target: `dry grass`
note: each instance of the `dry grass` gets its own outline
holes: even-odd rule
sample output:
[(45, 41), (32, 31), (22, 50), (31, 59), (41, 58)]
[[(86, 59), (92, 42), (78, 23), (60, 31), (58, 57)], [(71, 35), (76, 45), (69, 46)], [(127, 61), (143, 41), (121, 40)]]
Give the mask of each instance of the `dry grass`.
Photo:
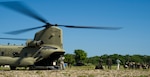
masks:
[(14, 71), (6, 70), (0, 70), (0, 77), (150, 77), (150, 70), (141, 70), (143, 69), (135, 70), (122, 70), (124, 69), (118, 70), (113, 70), (115, 69), (111, 70), (106, 69), (104, 70), (94, 70), (93, 67), (87, 67), (89, 68), (83, 67), (72, 67), (74, 68), (69, 69), (71, 68), (67, 68), (66, 70), (31, 70), (33, 71), (27, 70), (12, 70)]

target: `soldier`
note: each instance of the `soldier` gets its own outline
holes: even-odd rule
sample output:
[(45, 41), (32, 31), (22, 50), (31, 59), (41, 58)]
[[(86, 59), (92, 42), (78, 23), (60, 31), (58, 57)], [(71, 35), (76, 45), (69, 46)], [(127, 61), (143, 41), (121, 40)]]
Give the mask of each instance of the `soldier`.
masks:
[(99, 64), (101, 69), (103, 69), (103, 64), (102, 66), (103, 60), (100, 56)]
[(108, 64), (108, 69), (111, 69), (112, 61), (112, 60), (109, 56), (106, 62), (107, 66)]
[(126, 69), (129, 68), (129, 61), (126, 61), (124, 65), (125, 70)]
[(103, 65), (102, 64), (103, 60), (100, 56), (99, 63), (95, 68), (96, 69), (103, 69)]
[(62, 54), (59, 59), (58, 59), (60, 63), (60, 69), (63, 70), (65, 69), (64, 60), (65, 58)]
[(117, 70), (119, 70), (121, 61), (118, 59), (116, 60), (117, 66)]

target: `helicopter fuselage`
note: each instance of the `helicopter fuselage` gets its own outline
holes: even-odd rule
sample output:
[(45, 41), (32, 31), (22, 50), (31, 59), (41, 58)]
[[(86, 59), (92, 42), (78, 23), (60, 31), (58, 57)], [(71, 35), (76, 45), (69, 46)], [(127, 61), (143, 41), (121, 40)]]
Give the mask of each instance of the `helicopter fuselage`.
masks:
[(61, 29), (60, 29), (56, 27), (48, 27), (50, 28), (46, 28), (36, 33), (35, 36), (34, 40), (29, 40), (26, 42), (26, 46), (16, 46), (6, 45), (8, 46), (1, 45), (0, 48), (0, 65), (9, 65), (14, 67), (18, 67), (22, 66), (20, 67), (37, 66), (52, 66), (54, 61), (57, 60), (59, 60), (57, 59), (66, 52), (63, 50), (62, 43), (62, 36), (61, 38), (62, 34)]
[(25, 67), (34, 65), (41, 66), (48, 66), (52, 65), (53, 61), (57, 60), (58, 59), (60, 55), (64, 54), (64, 51), (61, 49), (51, 48), (53, 47), (49, 48), (45, 47), (46, 46), (38, 48), (34, 47), (17, 46), (0, 46), (0, 65), (8, 65), (16, 67)]

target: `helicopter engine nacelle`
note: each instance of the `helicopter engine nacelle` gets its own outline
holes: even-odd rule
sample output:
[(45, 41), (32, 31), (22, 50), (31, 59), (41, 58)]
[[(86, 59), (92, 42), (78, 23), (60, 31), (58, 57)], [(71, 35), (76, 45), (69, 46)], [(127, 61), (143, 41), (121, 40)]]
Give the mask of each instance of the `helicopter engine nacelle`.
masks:
[(42, 42), (44, 41), (39, 40), (39, 41), (28, 40), (26, 43), (26, 46), (30, 47), (34, 47), (39, 46), (44, 43)]

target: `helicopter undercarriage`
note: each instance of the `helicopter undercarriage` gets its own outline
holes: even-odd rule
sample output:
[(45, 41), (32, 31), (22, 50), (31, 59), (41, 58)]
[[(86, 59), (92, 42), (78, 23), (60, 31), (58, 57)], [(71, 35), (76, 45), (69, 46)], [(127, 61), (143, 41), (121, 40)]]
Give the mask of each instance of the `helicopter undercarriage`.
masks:
[[(49, 57), (44, 59), (37, 62), (32, 66), (29, 67), (30, 70), (38, 70), (36, 69), (41, 70), (53, 70), (60, 69), (58, 64), (56, 62), (58, 62), (58, 60), (60, 56), (60, 55), (64, 55), (64, 52), (56, 52), (52, 54), (49, 56)], [(53, 63), (55, 62), (56, 64)]]

